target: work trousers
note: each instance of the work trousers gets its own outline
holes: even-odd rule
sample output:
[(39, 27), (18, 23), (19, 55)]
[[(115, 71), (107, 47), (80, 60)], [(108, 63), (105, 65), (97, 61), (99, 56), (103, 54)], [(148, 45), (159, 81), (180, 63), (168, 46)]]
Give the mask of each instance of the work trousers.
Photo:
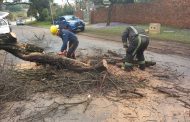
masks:
[(75, 54), (75, 50), (77, 49), (79, 42), (78, 40), (74, 42), (72, 43), (73, 42), (69, 42), (69, 48), (67, 54), (68, 59), (69, 58), (76, 59)]

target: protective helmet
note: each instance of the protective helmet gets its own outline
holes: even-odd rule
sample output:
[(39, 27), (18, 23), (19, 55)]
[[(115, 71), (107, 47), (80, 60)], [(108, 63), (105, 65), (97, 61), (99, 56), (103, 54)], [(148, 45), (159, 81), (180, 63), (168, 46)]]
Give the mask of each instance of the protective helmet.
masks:
[(56, 35), (58, 31), (58, 26), (54, 25), (53, 24), (50, 28), (50, 32), (54, 35)]

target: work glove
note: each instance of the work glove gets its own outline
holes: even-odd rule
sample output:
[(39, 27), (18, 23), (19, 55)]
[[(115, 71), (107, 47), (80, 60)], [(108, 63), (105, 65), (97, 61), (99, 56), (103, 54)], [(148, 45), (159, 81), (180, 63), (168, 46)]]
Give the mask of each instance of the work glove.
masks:
[(60, 52), (56, 53), (59, 55), (67, 56), (67, 51), (65, 50)]

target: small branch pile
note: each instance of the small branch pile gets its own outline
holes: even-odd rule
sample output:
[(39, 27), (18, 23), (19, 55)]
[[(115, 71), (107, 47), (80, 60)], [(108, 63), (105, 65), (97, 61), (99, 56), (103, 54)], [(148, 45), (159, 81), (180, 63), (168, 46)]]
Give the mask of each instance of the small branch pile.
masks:
[[(143, 83), (133, 83), (130, 78), (125, 80), (111, 74), (105, 71), (100, 73), (98, 72), (89, 72), (77, 73), (72, 71), (64, 70), (60, 70), (58, 71), (53, 69), (49, 69), (41, 68), (43, 69), (39, 69), (33, 70), (35, 69), (25, 70), (7, 70), (1, 71), (0, 78), (0, 101), (2, 102), (29, 99), (31, 94), (38, 92), (52, 91), (61, 94), (65, 96), (70, 97), (76, 94), (97, 93), (104, 95), (108, 95), (108, 93), (114, 93), (112, 92), (118, 93), (124, 90), (129, 93), (129, 98), (130, 97), (134, 97), (134, 95), (135, 94), (135, 98), (139, 96), (142, 97), (143, 95), (136, 94), (135, 93), (135, 89), (139, 86), (142, 86)], [(133, 80), (137, 80), (139, 79), (135, 79)], [(131, 96), (130, 96), (132, 93), (133, 95)]]

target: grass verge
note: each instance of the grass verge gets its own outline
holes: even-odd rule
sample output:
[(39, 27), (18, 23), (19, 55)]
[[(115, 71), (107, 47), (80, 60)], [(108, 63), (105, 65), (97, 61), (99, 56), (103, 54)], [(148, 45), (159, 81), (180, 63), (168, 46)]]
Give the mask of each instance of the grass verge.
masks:
[[(149, 35), (151, 39), (161, 40), (166, 41), (174, 41), (184, 43), (190, 43), (190, 29), (183, 29), (171, 27), (166, 26), (162, 26), (161, 29), (161, 33), (159, 34), (151, 34)], [(87, 26), (86, 27), (85, 33), (88, 34), (93, 34), (103, 36), (109, 36), (111, 38), (116, 36), (120, 37), (125, 29), (126, 29), (127, 25), (126, 26), (120, 25), (116, 26), (102, 27), (98, 27), (98, 28), (91, 25)], [(29, 25), (33, 26), (49, 28), (51, 25), (51, 23), (49, 22), (38, 22), (34, 21), (36, 22), (27, 23), (27, 25)], [(149, 25), (137, 25), (137, 26), (142, 28), (147, 29)]]
[(27, 25), (40, 27), (49, 28), (51, 26), (51, 22), (39, 22), (36, 21), (32, 22), (26, 23)]
[[(174, 41), (184, 43), (190, 43), (190, 30), (186, 29), (175, 28), (171, 27), (162, 26), (161, 29), (161, 33), (159, 34), (149, 34), (150, 38), (154, 39), (170, 41)], [(109, 36), (110, 38), (113, 37), (117, 36), (121, 36), (121, 35), (126, 28), (128, 26), (123, 26), (119, 25), (121, 26), (116, 26), (104, 27), (96, 28), (91, 26), (87, 26), (86, 29), (85, 33), (87, 33), (103, 36)], [(146, 29), (148, 28), (148, 25), (136, 25), (139, 27)]]

